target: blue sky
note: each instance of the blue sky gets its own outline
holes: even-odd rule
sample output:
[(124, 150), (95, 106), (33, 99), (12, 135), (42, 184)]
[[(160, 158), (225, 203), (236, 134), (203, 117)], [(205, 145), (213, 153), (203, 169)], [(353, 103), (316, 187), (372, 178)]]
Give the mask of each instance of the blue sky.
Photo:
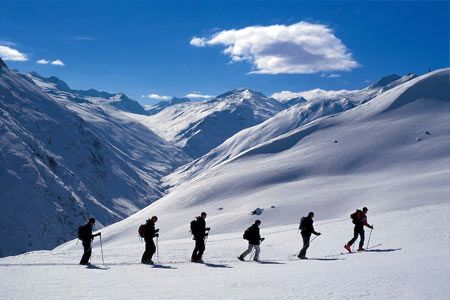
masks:
[[(315, 88), (330, 89), (351, 89), (360, 88), (386, 74), (395, 73), (400, 75), (410, 72), (423, 73), (431, 69), (449, 67), (449, 2), (367, 2), (231, 1), (152, 1), (76, 1), (2, 1), (0, 24), (0, 55), (9, 57), (7, 64), (24, 72), (35, 71), (46, 76), (54, 75), (64, 80), (73, 88), (92, 88), (113, 92), (123, 92), (143, 103), (154, 103), (155, 99), (196, 93), (202, 95), (216, 95), (237, 87), (248, 87), (269, 95), (282, 91), (298, 92)], [(152, 98), (140, 96), (153, 94)]]

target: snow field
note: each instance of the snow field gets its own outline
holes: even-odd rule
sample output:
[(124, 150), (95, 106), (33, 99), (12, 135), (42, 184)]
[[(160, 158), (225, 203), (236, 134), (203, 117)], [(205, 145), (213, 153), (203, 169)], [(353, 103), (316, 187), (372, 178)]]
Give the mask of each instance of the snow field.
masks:
[[(300, 247), (300, 237), (297, 231), (297, 224), (278, 227), (262, 227), (262, 235), (267, 239), (262, 243), (261, 263), (237, 261), (237, 256), (247, 247), (241, 232), (210, 236), (204, 258), (206, 265), (188, 263), (194, 242), (188, 238), (175, 240), (164, 240), (161, 236), (160, 247), (160, 266), (154, 267), (138, 264), (145, 245), (137, 240), (125, 246), (104, 242), (103, 246), (107, 268), (103, 270), (99, 246), (95, 243), (92, 260), (100, 269), (90, 269), (77, 265), (82, 253), (81, 245), (75, 250), (38, 251), (14, 257), (0, 258), (0, 299), (61, 299), (93, 297), (97, 299), (175, 299), (272, 299), (276, 296), (280, 299), (350, 299), (354, 298), (377, 299), (449, 299), (449, 204), (440, 204), (382, 213), (377, 213), (369, 208), (368, 220), (375, 228), (371, 237), (370, 245), (383, 244), (368, 252), (343, 255), (337, 255), (343, 250), (342, 245), (351, 238), (353, 230), (350, 218), (324, 220), (320, 222), (320, 212), (316, 212), (316, 230), (323, 233), (311, 245), (307, 255), (311, 260), (299, 261), (292, 256)], [(366, 228), (366, 243), (370, 231)], [(162, 236), (166, 228), (161, 228)]]

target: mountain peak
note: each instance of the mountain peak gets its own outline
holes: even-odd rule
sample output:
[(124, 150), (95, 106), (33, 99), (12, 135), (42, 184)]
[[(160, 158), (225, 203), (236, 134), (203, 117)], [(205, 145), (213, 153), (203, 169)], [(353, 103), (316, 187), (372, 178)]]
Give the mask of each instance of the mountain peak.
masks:
[(70, 92), (71, 90), (69, 86), (62, 80), (58, 78), (55, 76), (46, 77), (42, 76), (36, 72), (34, 71), (33, 71), (29, 73), (29, 75), (38, 79), (46, 83), (50, 83), (54, 85), (56, 89), (60, 90), (61, 91)]
[(246, 88), (238, 88), (233, 90), (232, 90), (222, 94), (210, 100), (210, 102), (214, 102), (224, 100), (236, 99), (263, 98), (267, 98), (263, 93), (259, 92)]
[(397, 80), (401, 78), (399, 75), (395, 74), (392, 74), (385, 76), (380, 79), (369, 87), (373, 88), (377, 88), (384, 87), (391, 83), (392, 82)]

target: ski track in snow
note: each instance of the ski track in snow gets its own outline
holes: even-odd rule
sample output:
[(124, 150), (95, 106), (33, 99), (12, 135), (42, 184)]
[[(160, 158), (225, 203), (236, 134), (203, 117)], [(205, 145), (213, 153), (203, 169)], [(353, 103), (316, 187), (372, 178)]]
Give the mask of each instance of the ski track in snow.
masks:
[[(138, 264), (145, 245), (137, 241), (127, 246), (117, 246), (113, 243), (103, 245), (106, 269), (102, 265), (99, 246), (94, 247), (92, 261), (99, 268), (88, 268), (77, 265), (82, 253), (81, 245), (75, 250), (40, 251), (0, 259), (0, 299), (61, 299), (93, 297), (97, 299), (195, 299), (274, 299), (274, 295), (280, 299), (351, 299), (355, 298), (378, 299), (449, 299), (449, 204), (441, 204), (383, 213), (369, 212), (368, 221), (375, 226), (370, 244), (383, 244), (369, 252), (331, 257), (326, 256), (342, 253), (342, 245), (351, 238), (353, 226), (350, 219), (316, 221), (316, 230), (323, 233), (311, 245), (307, 255), (311, 260), (302, 261), (292, 260), (292, 254), (300, 248), (300, 237), (297, 231), (297, 224), (287, 226), (267, 228), (262, 223), (262, 235), (267, 239), (262, 244), (261, 263), (237, 261), (237, 257), (247, 246), (240, 233), (211, 235), (205, 254), (205, 264), (193, 264), (188, 261), (194, 242), (188, 238), (177, 240), (160, 240), (160, 264), (155, 267)], [(366, 229), (366, 242), (370, 230)]]

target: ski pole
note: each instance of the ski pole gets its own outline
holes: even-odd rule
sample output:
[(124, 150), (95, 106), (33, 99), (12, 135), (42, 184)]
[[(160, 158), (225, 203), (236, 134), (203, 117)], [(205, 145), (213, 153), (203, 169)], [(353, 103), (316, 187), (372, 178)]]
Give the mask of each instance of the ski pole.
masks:
[(105, 265), (104, 260), (104, 258), (102, 246), (102, 239), (100, 234), (100, 243), (101, 249), (102, 261), (103, 265)]
[(372, 227), (369, 235), (368, 242), (366, 248), (370, 247), (369, 246), (371, 236), (373, 229)]
[(207, 230), (207, 232), (206, 236), (204, 240), (205, 245), (205, 247), (209, 236), (210, 230), (211, 229)]
[(157, 236), (156, 239), (156, 245), (157, 259), (158, 264), (159, 262), (159, 236)]
[(310, 245), (316, 238), (320, 235), (317, 235), (312, 239), (310, 241)]

